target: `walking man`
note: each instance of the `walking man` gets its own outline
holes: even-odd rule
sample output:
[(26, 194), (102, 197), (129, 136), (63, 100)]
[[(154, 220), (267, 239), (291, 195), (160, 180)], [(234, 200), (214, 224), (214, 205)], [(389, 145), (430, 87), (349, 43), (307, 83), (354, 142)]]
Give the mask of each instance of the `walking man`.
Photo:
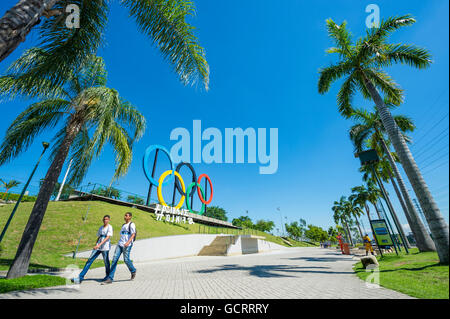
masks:
[(124, 257), (124, 261), (128, 268), (131, 273), (131, 281), (135, 278), (136, 274), (136, 270), (130, 258), (130, 254), (132, 246), (136, 236), (136, 229), (135, 224), (131, 221), (132, 217), (132, 213), (128, 212), (124, 215), (125, 225), (124, 223), (121, 229), (119, 242), (116, 247), (114, 255), (110, 272), (108, 278), (104, 282), (104, 284), (109, 284), (113, 282), (116, 269), (118, 261), (122, 253)]
[(103, 281), (107, 279), (109, 275), (110, 271), (109, 251), (110, 249), (110, 239), (113, 235), (113, 228), (110, 224), (109, 226), (110, 218), (109, 214), (103, 217), (103, 226), (100, 227), (97, 233), (97, 241), (95, 246), (92, 251), (91, 256), (90, 256), (78, 278), (72, 279), (72, 282), (79, 284), (83, 281), (85, 276), (92, 264), (99, 255), (102, 254), (105, 266), (106, 275)]

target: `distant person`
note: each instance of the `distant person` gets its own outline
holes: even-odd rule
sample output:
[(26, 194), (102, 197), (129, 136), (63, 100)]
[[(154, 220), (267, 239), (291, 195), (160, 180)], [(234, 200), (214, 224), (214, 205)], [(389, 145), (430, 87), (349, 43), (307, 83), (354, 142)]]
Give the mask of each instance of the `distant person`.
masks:
[(104, 284), (109, 284), (113, 282), (116, 269), (118, 261), (122, 253), (124, 257), (124, 261), (128, 268), (131, 273), (131, 281), (135, 278), (136, 274), (136, 270), (130, 258), (130, 254), (133, 243), (136, 236), (136, 229), (135, 224), (131, 221), (132, 217), (132, 213), (128, 212), (124, 216), (125, 224), (123, 224), (121, 229), (119, 242), (116, 247), (114, 255), (110, 272), (108, 278), (104, 282)]
[(343, 246), (343, 242), (341, 233), (338, 233), (337, 237), (336, 237), (338, 240), (340, 247), (342, 253), (344, 253)]
[(109, 225), (110, 219), (110, 215), (105, 215), (103, 218), (103, 226), (100, 227), (97, 233), (97, 241), (95, 247), (94, 247), (90, 256), (78, 278), (71, 279), (73, 283), (80, 283), (83, 281), (86, 274), (97, 257), (102, 254), (105, 266), (106, 277), (102, 279), (104, 281), (108, 278), (110, 271), (109, 251), (110, 249), (110, 239), (113, 235), (113, 226)]
[(370, 236), (369, 238), (368, 234), (365, 234), (364, 238), (363, 236), (363, 240), (365, 247), (366, 251), (366, 255), (367, 257), (368, 253), (370, 249), (371, 254), (374, 255), (374, 251), (372, 246)]

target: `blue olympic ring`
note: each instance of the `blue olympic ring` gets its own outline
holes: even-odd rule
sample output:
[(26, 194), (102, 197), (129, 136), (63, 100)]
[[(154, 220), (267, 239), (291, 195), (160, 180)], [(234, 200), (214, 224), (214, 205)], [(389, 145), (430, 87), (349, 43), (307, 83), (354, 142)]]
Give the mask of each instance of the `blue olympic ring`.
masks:
[(164, 146), (158, 145), (151, 145), (146, 149), (145, 154), (143, 158), (143, 167), (146, 178), (148, 179), (151, 184), (157, 187), (159, 186), (159, 182), (152, 177), (151, 175), (151, 171), (148, 166), (149, 159), (151, 152), (155, 151), (158, 149), (162, 151), (167, 155), (169, 159), (172, 172), (172, 173), (163, 183), (163, 185), (166, 185), (172, 182), (173, 182), (174, 176), (174, 166), (169, 152)]

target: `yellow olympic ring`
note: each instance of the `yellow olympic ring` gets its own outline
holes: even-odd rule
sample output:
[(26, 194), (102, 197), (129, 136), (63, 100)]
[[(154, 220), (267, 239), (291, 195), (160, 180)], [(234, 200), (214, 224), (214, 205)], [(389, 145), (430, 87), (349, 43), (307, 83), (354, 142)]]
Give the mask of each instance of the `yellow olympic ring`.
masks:
[[(164, 206), (168, 206), (164, 200), (162, 193), (162, 187), (164, 179), (169, 175), (172, 174), (172, 170), (166, 170), (160, 177), (158, 182), (157, 193), (158, 199), (160, 203)], [(175, 174), (175, 178), (178, 178), (181, 184), (182, 189), (184, 193), (186, 192), (185, 185), (183, 180), (180, 174), (176, 171), (173, 173)], [(183, 205), (185, 198), (184, 194), (175, 208), (179, 209)]]

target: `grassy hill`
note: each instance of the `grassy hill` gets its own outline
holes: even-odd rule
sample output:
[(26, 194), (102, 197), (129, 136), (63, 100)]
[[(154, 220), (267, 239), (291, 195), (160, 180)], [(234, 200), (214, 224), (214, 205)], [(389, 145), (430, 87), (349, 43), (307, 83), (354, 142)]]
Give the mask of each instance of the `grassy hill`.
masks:
[[(166, 222), (156, 221), (153, 214), (139, 210), (98, 201), (87, 202), (70, 201), (66, 202), (50, 202), (33, 251), (30, 268), (63, 268), (69, 265), (83, 266), (85, 259), (73, 259), (62, 255), (74, 252), (81, 235), (79, 251), (88, 250), (94, 246), (96, 241), (96, 233), (102, 222), (102, 217), (106, 214), (111, 215), (111, 223), (115, 231), (111, 243), (116, 243), (119, 238), (119, 230), (124, 221), (122, 216), (128, 211), (133, 212), (133, 220), (136, 224), (138, 229), (138, 240), (146, 238), (164, 236), (199, 233), (233, 233), (238, 234), (236, 230), (212, 227), (198, 224), (191, 225), (185, 224), (175, 224)], [(0, 261), (0, 270), (7, 270), (14, 256), (30, 213), (34, 203), (21, 203), (1, 244)], [(0, 207), (0, 227), (3, 228), (13, 208), (13, 204), (8, 204)], [(253, 231), (253, 234), (265, 236), (267, 240), (282, 245), (287, 246), (280, 238), (266, 233)], [(294, 246), (312, 246), (309, 244), (291, 241)], [(100, 258), (94, 263), (93, 267), (104, 266)], [(82, 220), (87, 213), (86, 223)]]

